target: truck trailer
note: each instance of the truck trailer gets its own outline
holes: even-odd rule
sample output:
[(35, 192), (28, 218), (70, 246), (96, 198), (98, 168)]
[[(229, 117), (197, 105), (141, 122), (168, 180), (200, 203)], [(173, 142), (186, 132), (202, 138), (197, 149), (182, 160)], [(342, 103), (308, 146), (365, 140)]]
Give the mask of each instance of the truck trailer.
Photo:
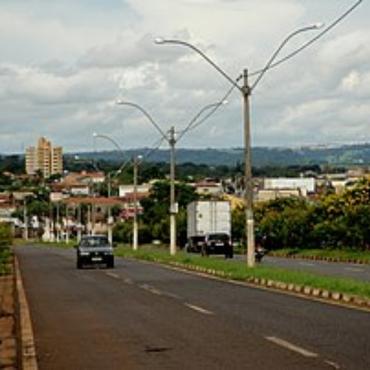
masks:
[(226, 258), (233, 258), (233, 249), (231, 239), (231, 210), (229, 201), (196, 201), (189, 204), (187, 208), (187, 248), (188, 252), (199, 252), (203, 255), (207, 256), (210, 254), (224, 254)]

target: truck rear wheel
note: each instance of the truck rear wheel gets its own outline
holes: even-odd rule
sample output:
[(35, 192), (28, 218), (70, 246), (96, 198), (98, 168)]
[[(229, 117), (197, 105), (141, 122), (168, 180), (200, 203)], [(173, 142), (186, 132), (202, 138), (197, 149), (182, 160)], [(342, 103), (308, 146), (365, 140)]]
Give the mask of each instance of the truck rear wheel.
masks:
[(201, 255), (204, 256), (208, 257), (209, 253), (208, 248), (206, 246), (202, 246), (201, 249)]

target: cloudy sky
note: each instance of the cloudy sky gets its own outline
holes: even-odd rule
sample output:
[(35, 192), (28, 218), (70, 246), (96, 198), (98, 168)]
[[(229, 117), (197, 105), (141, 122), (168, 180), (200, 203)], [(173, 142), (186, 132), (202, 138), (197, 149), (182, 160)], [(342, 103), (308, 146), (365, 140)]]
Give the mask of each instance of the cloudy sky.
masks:
[[(151, 146), (159, 137), (155, 129), (138, 110), (114, 104), (117, 98), (141, 104), (165, 131), (173, 124), (179, 132), (202, 107), (220, 100), (229, 87), (229, 82), (190, 49), (171, 45), (155, 45), (152, 40), (158, 36), (181, 39), (196, 44), (235, 79), (245, 67), (251, 72), (260, 69), (282, 40), (293, 30), (320, 21), (329, 24), (357, 0), (80, 0), (0, 0), (0, 153), (21, 152), (25, 146), (32, 145), (41, 134), (70, 151), (93, 149), (92, 132), (111, 135), (124, 148)], [(340, 24), (308, 49), (280, 66), (269, 71), (254, 92), (251, 100), (253, 145), (293, 146), (360, 142), (370, 141), (370, 1), (363, 0), (360, 6)], [(229, 98), (229, 103), (221, 108), (207, 121), (183, 137), (179, 147), (239, 147), (243, 145), (240, 92), (235, 91)], [(282, 57), (314, 36), (319, 31), (310, 31), (295, 37), (281, 52)], [(96, 143), (98, 149), (111, 149), (111, 144), (101, 139)]]

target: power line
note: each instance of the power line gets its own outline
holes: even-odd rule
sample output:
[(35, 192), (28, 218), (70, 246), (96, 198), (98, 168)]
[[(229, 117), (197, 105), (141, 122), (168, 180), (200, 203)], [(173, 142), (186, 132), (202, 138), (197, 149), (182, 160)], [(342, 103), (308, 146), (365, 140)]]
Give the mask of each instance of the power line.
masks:
[[(197, 122), (195, 120), (188, 125), (181, 133), (181, 137), (187, 133), (189, 131), (194, 129), (198, 127), (203, 123), (219, 109), (222, 104), (223, 103), (220, 103), (217, 105), (208, 112), (202, 119)], [(228, 98), (235, 88), (234, 84), (227, 92), (220, 101), (224, 101)], [(240, 81), (236, 78), (236, 82)]]
[[(363, 0), (359, 0), (334, 21), (330, 24), (322, 31), (305, 43), (300, 47), (294, 51), (282, 58), (271, 64), (268, 69), (269, 70), (276, 67), (286, 61), (290, 59), (311, 45), (326, 34), (343, 20), (351, 13), (361, 4)], [(265, 69), (259, 69), (249, 74), (249, 76), (253, 76), (262, 73)]]
[[(267, 69), (265, 68), (257, 70), (248, 75), (251, 76), (259, 75), (266, 72), (266, 71), (276, 67), (292, 58), (296, 55), (304, 50), (326, 34), (341, 22), (361, 4), (363, 0), (358, 0), (355, 4), (337, 18), (322, 31), (314, 37), (305, 43), (300, 47), (291, 53), (284, 57), (271, 64)], [(198, 127), (202, 124), (220, 108), (220, 105), (216, 105), (204, 118), (197, 122), (195, 121), (190, 123), (182, 132), (181, 136), (183, 136), (185, 133)], [(233, 85), (231, 87), (220, 101), (226, 100), (235, 88), (237, 86)], [(239, 82), (242, 77), (240, 74), (234, 81)]]

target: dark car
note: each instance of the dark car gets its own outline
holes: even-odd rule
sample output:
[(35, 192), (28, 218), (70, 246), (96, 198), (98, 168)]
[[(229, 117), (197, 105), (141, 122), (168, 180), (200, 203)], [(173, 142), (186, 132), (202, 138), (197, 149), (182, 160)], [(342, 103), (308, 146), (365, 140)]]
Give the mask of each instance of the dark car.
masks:
[(95, 235), (93, 236), (82, 236), (80, 243), (76, 246), (77, 252), (77, 268), (80, 269), (87, 265), (96, 265), (105, 264), (107, 268), (114, 268), (114, 261), (113, 248), (109, 241), (107, 237), (103, 235)]
[(203, 246), (201, 251), (202, 255), (217, 254), (224, 254), (226, 258), (233, 258), (233, 246), (231, 242), (230, 236), (226, 233), (210, 233), (205, 235), (205, 242)]

